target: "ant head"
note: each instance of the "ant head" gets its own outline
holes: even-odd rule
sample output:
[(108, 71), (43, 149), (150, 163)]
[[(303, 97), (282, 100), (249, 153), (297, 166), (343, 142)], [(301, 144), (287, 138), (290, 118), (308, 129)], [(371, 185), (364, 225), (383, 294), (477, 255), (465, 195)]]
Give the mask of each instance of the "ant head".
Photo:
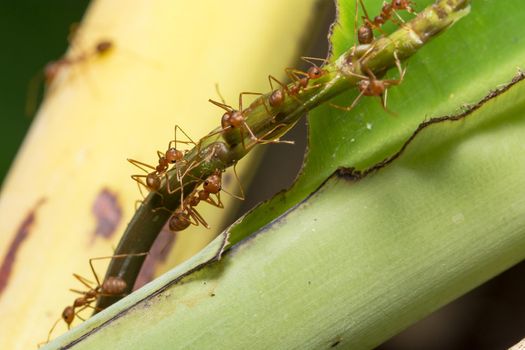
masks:
[(73, 321), (75, 316), (75, 312), (73, 307), (72, 306), (68, 306), (63, 310), (62, 314), (62, 318), (66, 323), (69, 326)]
[(220, 192), (221, 188), (221, 174), (219, 173), (220, 174), (215, 173), (210, 176), (204, 181), (203, 186), (204, 191), (209, 192), (207, 193), (212, 193), (216, 194)]
[(312, 79), (316, 79), (320, 77), (324, 74), (324, 72), (321, 68), (314, 66), (313, 66), (309, 68), (307, 72), (309, 78)]
[(234, 111), (231, 115), (229, 120), (231, 124), (232, 127), (236, 128), (241, 127), (244, 121), (244, 117), (241, 111)]
[(182, 160), (184, 155), (182, 151), (175, 149), (177, 148), (171, 147), (166, 151), (165, 156), (168, 162), (172, 164), (177, 162), (178, 161)]
[(103, 40), (99, 42), (98, 42), (96, 46), (96, 51), (98, 54), (102, 54), (106, 53), (113, 48), (113, 44), (111, 41), (107, 40)]
[(231, 126), (231, 120), (230, 122), (231, 114), (233, 113), (229, 112), (225, 112), (227, 113), (224, 113), (221, 119), (221, 127), (224, 129)]
[(159, 190), (161, 185), (161, 180), (159, 176), (157, 176), (156, 172), (152, 172), (154, 173), (149, 173), (146, 177), (146, 184), (149, 189), (155, 191)]

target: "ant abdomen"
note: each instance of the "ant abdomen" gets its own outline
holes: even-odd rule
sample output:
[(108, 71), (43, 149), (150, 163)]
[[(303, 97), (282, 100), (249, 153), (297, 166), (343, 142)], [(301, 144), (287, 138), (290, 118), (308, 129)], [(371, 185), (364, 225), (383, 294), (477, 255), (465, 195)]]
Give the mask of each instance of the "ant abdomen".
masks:
[(111, 276), (106, 279), (103, 283), (101, 289), (102, 294), (117, 295), (122, 294), (126, 289), (127, 288), (127, 284), (122, 278), (118, 277)]

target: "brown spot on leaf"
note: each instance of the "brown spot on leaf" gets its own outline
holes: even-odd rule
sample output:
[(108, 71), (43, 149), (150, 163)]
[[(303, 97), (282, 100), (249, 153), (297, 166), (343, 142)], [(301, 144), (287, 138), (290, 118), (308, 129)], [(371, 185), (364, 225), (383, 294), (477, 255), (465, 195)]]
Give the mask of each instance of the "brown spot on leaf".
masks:
[(157, 238), (144, 262), (140, 272), (135, 282), (133, 289), (134, 291), (154, 279), (155, 269), (159, 263), (165, 262), (175, 242), (176, 237), (176, 233), (171, 232), (165, 225)]
[(116, 195), (109, 190), (104, 188), (97, 196), (92, 207), (92, 211), (97, 221), (97, 225), (94, 233), (94, 237), (101, 236), (107, 239), (111, 237), (115, 232), (118, 225), (122, 217), (122, 211)]
[(9, 247), (0, 267), (0, 296), (4, 290), (7, 286), (9, 278), (11, 274), (13, 265), (16, 259), (17, 253), (22, 244), (29, 235), (30, 234), (30, 230), (35, 220), (36, 216), (36, 210), (45, 202), (45, 198), (41, 198), (34, 207), (27, 215), (20, 225)]

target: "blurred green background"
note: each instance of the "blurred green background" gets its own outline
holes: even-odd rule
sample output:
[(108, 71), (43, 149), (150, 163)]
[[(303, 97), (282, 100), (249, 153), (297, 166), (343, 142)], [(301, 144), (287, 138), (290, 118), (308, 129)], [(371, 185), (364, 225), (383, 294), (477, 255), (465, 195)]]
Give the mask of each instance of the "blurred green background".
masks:
[(32, 121), (33, 117), (26, 115), (25, 108), (30, 81), (40, 72), (47, 62), (61, 58), (68, 45), (67, 37), (72, 24), (80, 20), (88, 4), (88, 0), (54, 0), (50, 1), (34, 0), (22, 0), (20, 1), (0, 1), (0, 40), (3, 48), (0, 57), (0, 96), (1, 120), (2, 126), (0, 130), (1, 145), (0, 150), (0, 183), (3, 183), (9, 167), (15, 156)]

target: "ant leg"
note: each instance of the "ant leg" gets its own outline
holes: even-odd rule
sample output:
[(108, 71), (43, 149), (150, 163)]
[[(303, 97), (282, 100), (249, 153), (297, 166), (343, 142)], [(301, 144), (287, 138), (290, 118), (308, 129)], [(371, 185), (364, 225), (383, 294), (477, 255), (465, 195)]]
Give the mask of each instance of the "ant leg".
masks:
[(258, 140), (255, 136), (252, 131), (249, 127), (245, 121), (243, 121), (243, 125), (239, 130), (239, 132), (242, 144), (244, 150), (246, 150), (246, 147), (244, 139), (244, 134), (243, 129), (245, 128), (247, 129), (249, 133), (251, 138), (255, 140), (256, 144)]
[(143, 193), (141, 185), (147, 189), (148, 189), (149, 192), (149, 187), (140, 179), (148, 177), (145, 175), (131, 175), (131, 178), (136, 182), (139, 189), (139, 191), (143, 198), (147, 197)]
[[(243, 127), (247, 130), (250, 135), (251, 138), (257, 143), (263, 143), (260, 141), (265, 141), (255, 136), (253, 132), (246, 122), (247, 121), (243, 121)], [(242, 114), (243, 111), (242, 104), (243, 95), (262, 95), (261, 93), (245, 92), (241, 92), (239, 95), (239, 110)], [(246, 149), (245, 145), (243, 132), (241, 127), (240, 131), (240, 135), (243, 146), (243, 149)], [(271, 115), (268, 110), (265, 105), (267, 112)]]
[(236, 196), (236, 198), (238, 198), (241, 200), (245, 200), (245, 193), (241, 182), (237, 172), (236, 167), (238, 163), (236, 161), (233, 167), (234, 176), (239, 186), (240, 192), (241, 192), (240, 196)]
[(269, 75), (268, 78), (270, 85), (272, 91), (274, 91), (274, 86), (273, 88), (272, 80), (274, 81), (281, 86), (281, 87), (288, 95), (289, 96), (293, 98), (299, 103), (303, 103), (303, 101), (295, 94), (291, 94), (289, 89), (287, 85), (281, 82), (277, 79), (271, 75)]
[[(176, 148), (176, 144), (178, 143), (185, 144), (192, 144), (196, 146), (198, 145), (188, 136), (188, 135), (180, 126), (176, 124), (174, 128), (174, 139), (170, 141), (168, 145), (168, 148), (169, 150), (172, 146)], [(177, 140), (177, 129), (179, 129), (184, 135), (188, 140), (189, 141), (185, 141)]]
[(128, 162), (129, 162), (142, 170), (147, 173), (150, 172), (145, 168), (148, 168), (152, 170), (156, 170), (156, 168), (148, 164), (132, 159), (128, 158)]
[(171, 190), (169, 186), (169, 179), (167, 173), (164, 175), (166, 175), (167, 187), (168, 194), (172, 194), (179, 190), (182, 192), (183, 187), (183, 180), (186, 176), (190, 176), (191, 177), (197, 181), (201, 181), (203, 180), (190, 174), (189, 172), (200, 165), (204, 160), (198, 161), (193, 160), (190, 164), (188, 164), (186, 168), (182, 174), (180, 173), (180, 169), (177, 168), (177, 181), (179, 181), (180, 187), (174, 188), (176, 189)]
[(205, 220), (198, 211), (194, 208), (189, 207), (188, 213), (195, 221), (195, 223), (191, 222), (191, 220), (190, 219), (190, 223), (196, 226), (200, 223), (209, 230), (210, 227)]
[(80, 312), (88, 308), (89, 306), (90, 305), (86, 305), (82, 307), (77, 311), (75, 312), (75, 316), (80, 319), (80, 320), (84, 322), (86, 320), (78, 314), (80, 313)]
[(290, 144), (292, 145), (296, 143), (294, 141), (284, 140), (275, 139), (273, 140), (266, 140), (265, 137), (269, 135), (277, 129), (281, 127), (286, 127), (287, 125), (282, 123), (277, 125), (263, 135), (258, 139), (258, 143), (261, 144), (276, 144), (280, 143), (285, 144)]
[(363, 80), (367, 80), (370, 78), (367, 76), (363, 75), (354, 73), (350, 71), (349, 70), (348, 74), (355, 77), (359, 78)]
[[(237, 162), (236, 162), (233, 167), (234, 175), (239, 186), (241, 194), (239, 195), (233, 194), (233, 193), (228, 191), (223, 188), (221, 190), (234, 198), (241, 200), (245, 200), (245, 195), (243, 187), (239, 177), (237, 173), (236, 168)], [(217, 195), (219, 198), (218, 194)], [(220, 197), (219, 200), (220, 202)]]
[(359, 95), (354, 99), (353, 103), (349, 106), (343, 106), (337, 105), (331, 102), (329, 102), (329, 105), (337, 109), (339, 109), (347, 112), (353, 109), (358, 102), (364, 94), (364, 91), (361, 91)]
[(224, 206), (220, 198), (220, 192), (214, 195), (217, 197), (217, 200), (215, 200), (211, 197), (209, 197), (204, 201), (208, 203), (210, 203), (209, 204), (222, 209), (224, 208)]
[[(363, 0), (359, 0), (359, 2), (363, 11), (364, 15), (364, 16), (361, 17), (363, 18), (367, 18), (365, 19), (369, 21), (367, 22), (371, 22), (370, 18), (366, 10), (366, 8), (363, 2)], [(357, 2), (356, 4), (356, 14), (357, 12)]]
[(379, 97), (381, 101), (381, 105), (386, 112), (395, 117), (398, 115), (395, 112), (391, 111), (387, 108), (387, 101), (388, 89), (385, 89), (384, 93), (380, 95), (379, 96)]
[(225, 131), (232, 128), (231, 126), (228, 126), (224, 128), (219, 127), (218, 130), (214, 131), (213, 131), (202, 137), (199, 141), (197, 145), (197, 154), (199, 154), (201, 150), (202, 143), (205, 139), (210, 138), (216, 135), (221, 134)]
[(163, 210), (169, 212), (170, 214), (174, 212), (173, 211), (165, 207), (159, 207), (152, 209), (153, 212), (160, 211), (158, 210)]
[(180, 143), (190, 143), (196, 146), (196, 144), (193, 140), (179, 125), (175, 125), (174, 129), (175, 135), (175, 140), (177, 139), (176, 136), (177, 129), (179, 129), (189, 141), (188, 142), (182, 141), (177, 141)]
[(99, 286), (101, 285), (98, 276), (95, 271), (93, 264), (93, 261), (97, 260), (114, 259), (119, 259), (123, 258), (132, 257), (144, 256), (150, 254), (147, 252), (143, 253), (137, 253), (121, 254), (109, 256), (99, 257), (89, 259), (89, 264), (93, 274)]
[(301, 59), (306, 62), (311, 64), (314, 66), (318, 67), (317, 64), (313, 63), (316, 61), (321, 62), (324, 64), (329, 64), (329, 62), (327, 59), (314, 57), (306, 56), (302, 56)]
[(62, 319), (62, 317), (59, 317), (54, 323), (50, 330), (49, 329), (48, 336), (45, 342), (38, 343), (37, 346), (40, 347), (41, 345), (49, 343), (51, 336), (52, 333), (58, 324)]
[[(82, 291), (75, 289), (70, 288), (69, 291), (79, 294), (84, 295), (86, 295), (86, 291)], [(88, 287), (91, 289), (92, 289), (92, 287)]]
[[(355, 36), (354, 40), (354, 44), (352, 50), (351, 56), (354, 57), (355, 57), (355, 53), (357, 46), (359, 42), (359, 38), (357, 25), (358, 21), (358, 0), (355, 0), (355, 7), (354, 26), (354, 36)], [(362, 1), (361, 4), (362, 6)], [(361, 1), (363, 0), (359, 0)]]
[[(239, 100), (240, 105), (239, 110), (241, 112), (243, 111), (242, 106), (242, 95), (249, 95), (264, 96), (264, 94), (263, 93), (249, 92), (241, 92), (239, 95)], [(264, 99), (262, 99), (262, 103), (268, 115), (272, 115)]]
[(289, 67), (285, 69), (285, 71), (287, 75), (292, 82), (296, 82), (300, 80), (301, 78), (301, 76), (308, 78), (309, 77), (307, 73), (303, 71), (293, 68)]

